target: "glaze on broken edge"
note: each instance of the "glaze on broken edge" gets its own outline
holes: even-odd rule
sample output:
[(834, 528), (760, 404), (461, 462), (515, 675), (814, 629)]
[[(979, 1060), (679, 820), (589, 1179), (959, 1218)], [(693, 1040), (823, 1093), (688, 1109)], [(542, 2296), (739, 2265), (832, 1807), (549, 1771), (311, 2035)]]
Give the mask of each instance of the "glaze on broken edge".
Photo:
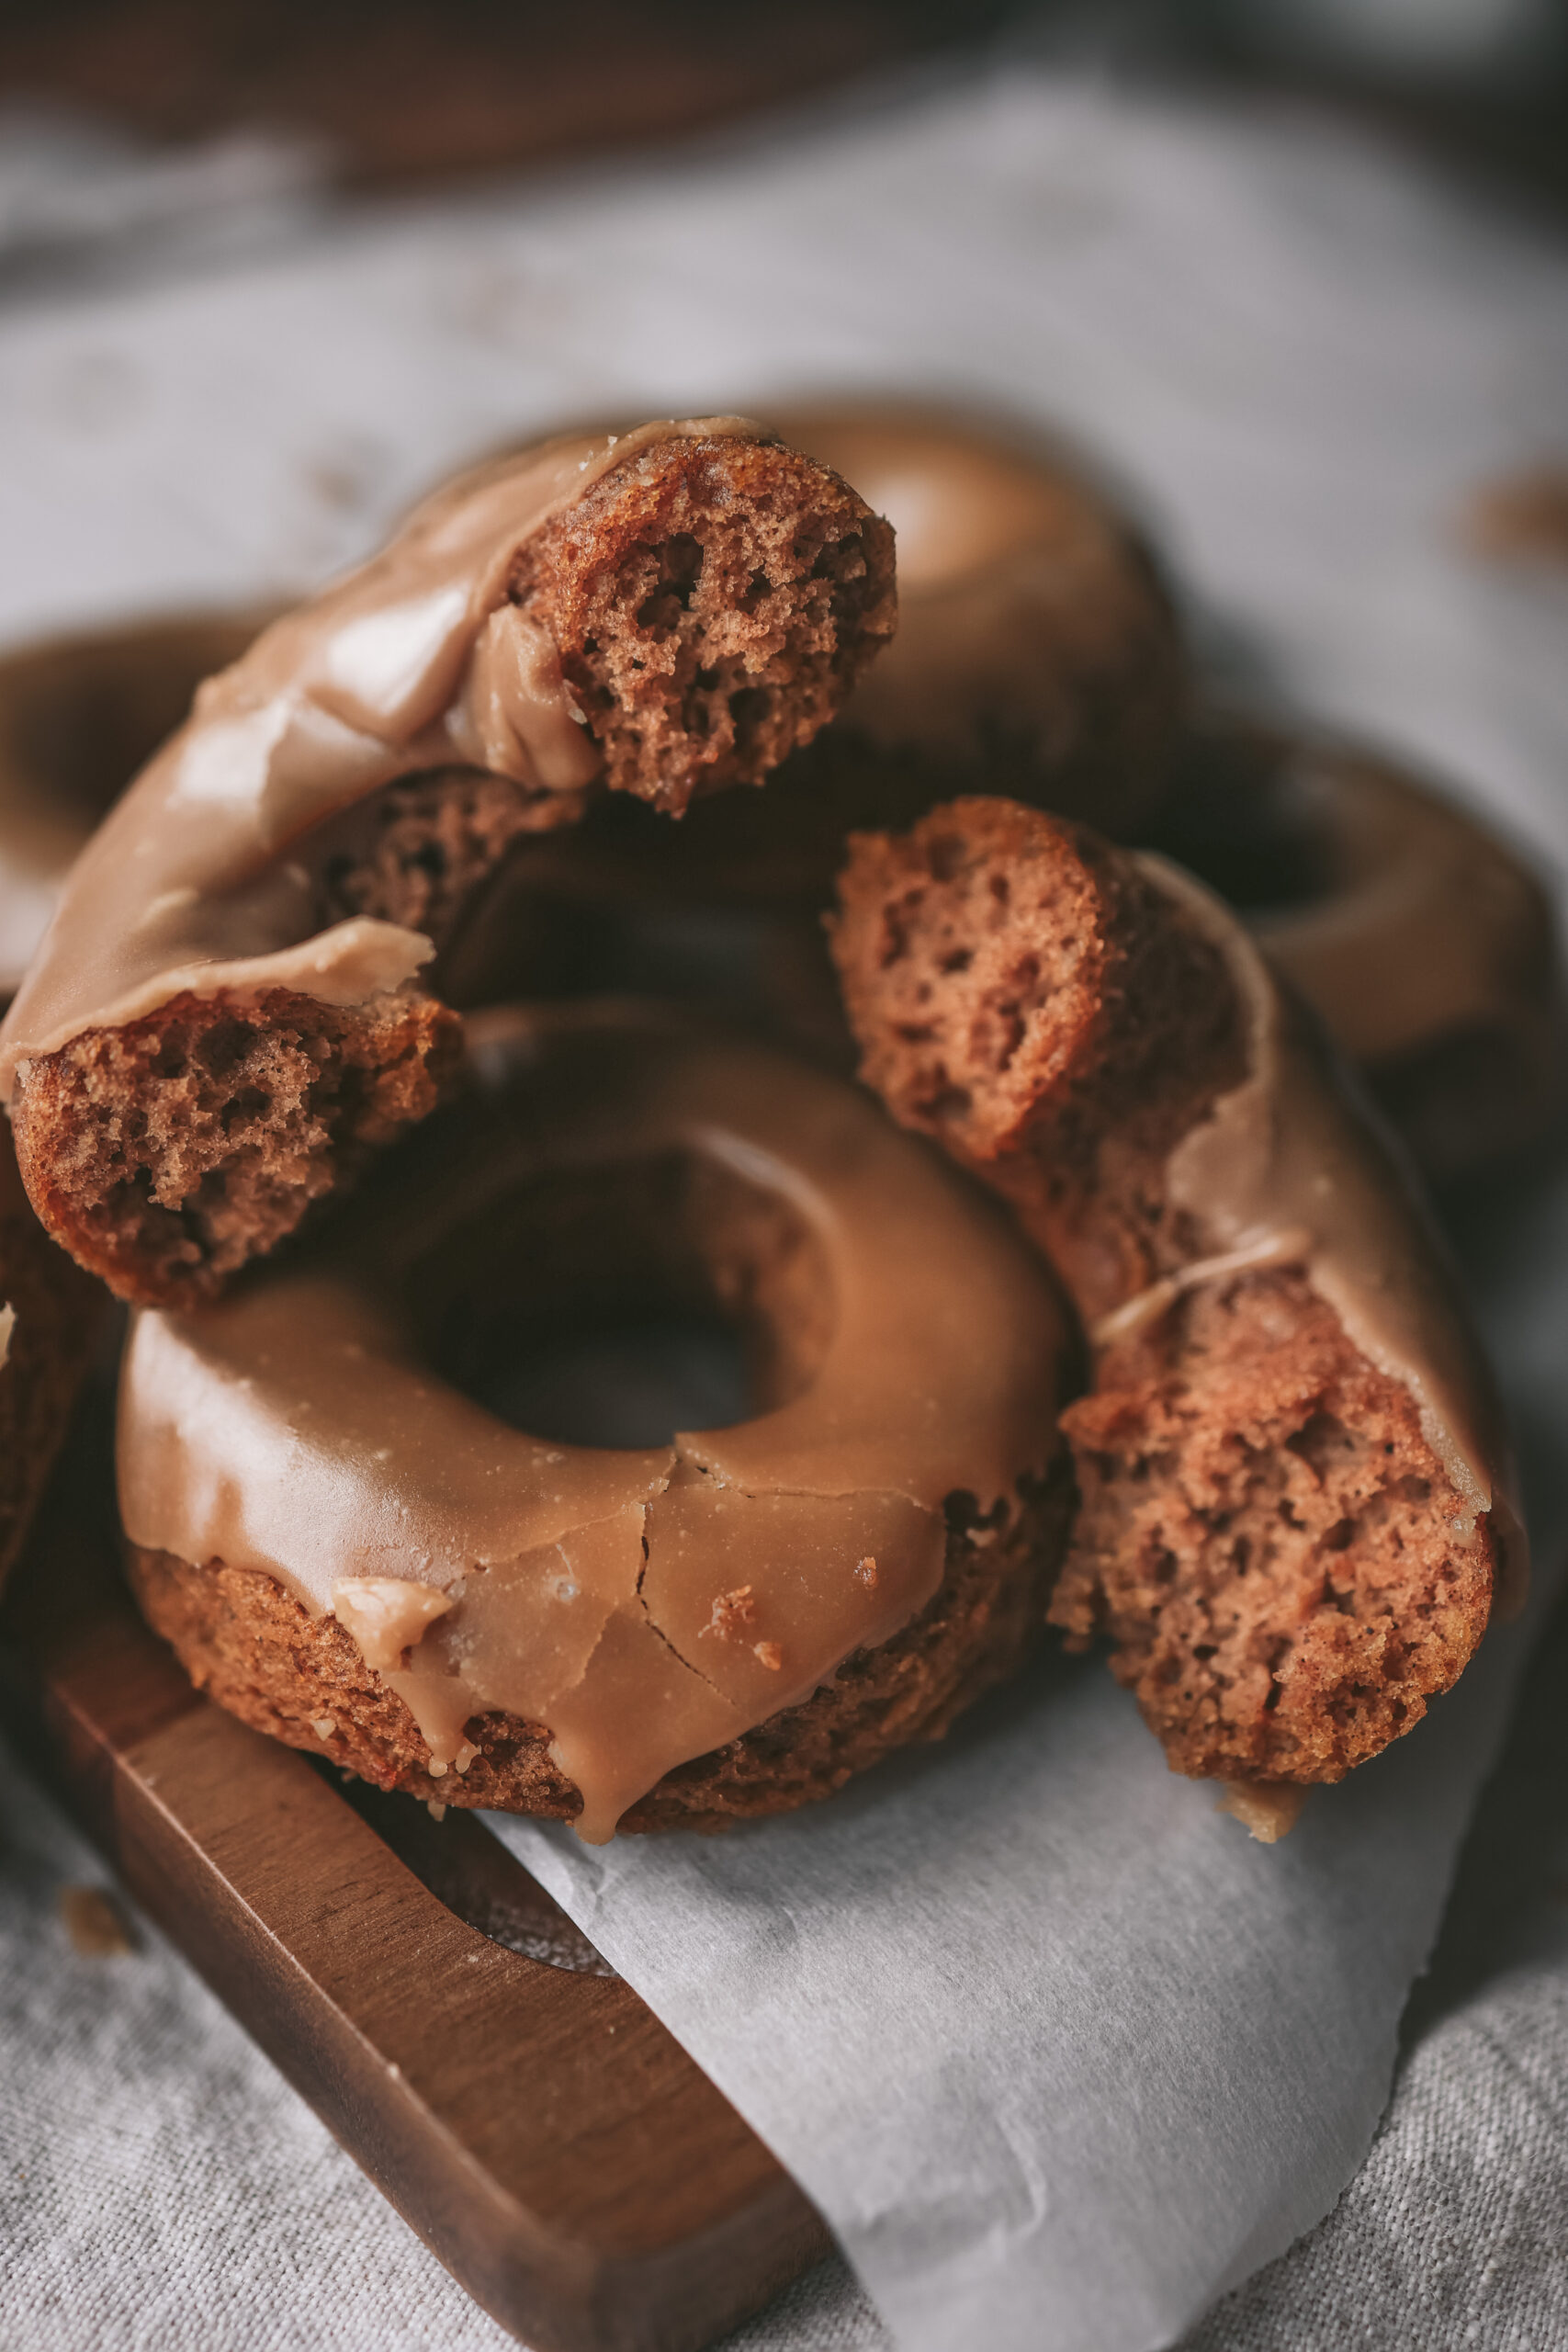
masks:
[(601, 764), (546, 632), (506, 595), (521, 544), (611, 470), (658, 442), (714, 437), (770, 440), (764, 429), (739, 417), (650, 422), (624, 435), (569, 436), (470, 470), (426, 499), (381, 554), (269, 627), (240, 660), (199, 689), (192, 715), (111, 811), (75, 865), (65, 898), (0, 1031), (0, 1088), (9, 1102), (21, 1067), (93, 1027), (128, 1025), (180, 994), (286, 988), (331, 1005), (361, 1004), (410, 980), (434, 954), (423, 933), (367, 917), (320, 927), (313, 876), (291, 852), (310, 829), (403, 775), (455, 764), (487, 768), (561, 801), (569, 813)]
[(1451, 1532), (1461, 1547), (1478, 1542), (1478, 1519), (1490, 1514), (1498, 1562), (1498, 1610), (1510, 1615), (1522, 1604), (1529, 1558), (1522, 1523), (1500, 1480), (1509, 1457), (1494, 1386), (1427, 1223), (1392, 1160), (1369, 1145), (1348, 1116), (1299, 1010), (1281, 991), (1256, 945), (1229, 909), (1183, 870), (1152, 853), (1137, 853), (1134, 863), (1224, 955), (1248, 1023), (1248, 1074), (1182, 1140), (1167, 1163), (1168, 1197), (1203, 1239), (1202, 1258), (1174, 1279), (1179, 1288), (1228, 1264), (1300, 1262), (1354, 1345), (1374, 1367), (1406, 1388), (1417, 1408), (1421, 1429), (1461, 1502)]

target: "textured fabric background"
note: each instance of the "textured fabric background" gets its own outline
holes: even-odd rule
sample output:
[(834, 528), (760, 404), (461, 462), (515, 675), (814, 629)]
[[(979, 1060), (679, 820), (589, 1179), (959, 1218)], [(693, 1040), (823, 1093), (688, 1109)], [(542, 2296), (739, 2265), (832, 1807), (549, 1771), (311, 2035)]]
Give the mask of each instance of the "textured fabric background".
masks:
[[(310, 239), (275, 190), (244, 239), (243, 207), (230, 209), (229, 270), (150, 241), (103, 271), (0, 284), (0, 631), (13, 638), (81, 618), (297, 584), (360, 552), (434, 470), (574, 407), (660, 409), (832, 382), (968, 388), (1066, 421), (1127, 477), (1190, 586), (1215, 660), (1425, 755), (1534, 841), (1561, 878), (1567, 839), (1562, 588), (1484, 577), (1457, 552), (1457, 503), (1479, 477), (1562, 448), (1568, 278), (1560, 258), (1337, 132), (1002, 76), (964, 92), (922, 89), (759, 148), (364, 220), (327, 220)], [(63, 1935), (58, 1889), (100, 1874), (47, 1806), (9, 1773), (0, 1795), (0, 2338), (8, 2352), (462, 2352), (507, 2341), (441, 2272), (184, 1967), (146, 1931), (134, 1955), (84, 1960)], [(1419, 1992), (1392, 2109), (1363, 2171), (1319, 2230), (1213, 2313), (1190, 2342), (1205, 2352), (1306, 2352), (1307, 2346), (1552, 2346), (1563, 2341), (1568, 1965), (1561, 1637), (1541, 1669), (1470, 1852), (1437, 1969)], [(887, 2337), (840, 2267), (828, 2266), (735, 2341), (754, 2352), (885, 2346)], [(1561, 1457), (1565, 1346), (1539, 1328), (1511, 1369), (1534, 1459)]]

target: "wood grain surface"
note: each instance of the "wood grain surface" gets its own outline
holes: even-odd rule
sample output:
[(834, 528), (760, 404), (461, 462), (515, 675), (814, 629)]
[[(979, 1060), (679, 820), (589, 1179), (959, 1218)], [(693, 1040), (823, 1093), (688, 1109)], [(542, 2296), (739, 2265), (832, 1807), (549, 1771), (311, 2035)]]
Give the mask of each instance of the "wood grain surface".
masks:
[(252, 1732), (202, 1700), (136, 1613), (118, 1576), (101, 1399), (71, 1445), (0, 1620), (6, 1716), (23, 1756), (86, 1826), (133, 1894), (198, 1970), (436, 2256), (489, 2312), (538, 2352), (696, 2352), (829, 2249), (827, 2231), (801, 2191), (637, 1996), (607, 1968), (536, 1882), (476, 1823), (452, 1813), (437, 1825), (412, 1799), (382, 1796)]

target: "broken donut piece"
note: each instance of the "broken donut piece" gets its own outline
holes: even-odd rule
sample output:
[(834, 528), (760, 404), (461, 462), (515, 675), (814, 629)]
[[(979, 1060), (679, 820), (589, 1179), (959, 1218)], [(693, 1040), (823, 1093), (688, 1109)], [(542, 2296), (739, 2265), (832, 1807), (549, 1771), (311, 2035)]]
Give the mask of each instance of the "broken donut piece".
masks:
[(0, 1061), (27, 1188), (50, 1232), (123, 1297), (141, 1301), (208, 1295), (246, 1258), (265, 1251), (397, 1128), (427, 1114), (454, 1052), (456, 1020), (418, 981), (457, 900), (518, 833), (567, 824), (604, 791), (635, 794), (669, 814), (723, 785), (751, 782), (824, 724), (894, 625), (892, 534), (839, 479), (739, 419), (710, 419), (561, 442), (476, 469), (424, 503), (380, 557), (273, 626), (198, 695), (192, 717), (117, 805), (73, 870), (51, 931), (0, 1031)]
[(974, 798), (933, 812), (907, 837), (861, 836), (852, 844), (832, 943), (866, 1079), (894, 1113), (998, 1191), (1063, 1276), (1082, 1316), (1093, 1354), (1092, 1390), (1063, 1413), (1082, 1495), (1071, 1549), (1050, 1613), (1076, 1642), (1100, 1633), (1175, 1770), (1255, 1783), (1334, 1781), (1413, 1724), (1460, 1673), (1486, 1627), (1498, 1570), (1519, 1545), (1490, 1387), (1439, 1255), (1399, 1173), (1339, 1089), (1308, 1022), (1276, 983), (1234, 915), (1179, 869), (1014, 803)]

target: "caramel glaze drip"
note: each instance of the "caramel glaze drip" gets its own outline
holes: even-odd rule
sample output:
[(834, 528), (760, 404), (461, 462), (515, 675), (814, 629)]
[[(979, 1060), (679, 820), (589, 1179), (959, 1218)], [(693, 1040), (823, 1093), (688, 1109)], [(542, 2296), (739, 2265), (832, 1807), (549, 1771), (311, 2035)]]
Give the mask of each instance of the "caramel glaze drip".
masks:
[(1392, 1160), (1361, 1146), (1302, 1012), (1274, 982), (1255, 945), (1230, 910), (1181, 869), (1152, 853), (1136, 855), (1144, 872), (1221, 951), (1229, 967), (1250, 1027), (1248, 1074), (1180, 1143), (1166, 1166), (1168, 1201), (1201, 1238), (1201, 1258), (1102, 1319), (1091, 1336), (1100, 1345), (1205, 1275), (1270, 1263), (1300, 1263), (1368, 1362), (1410, 1391), (1427, 1439), (1461, 1498), (1453, 1533), (1461, 1545), (1477, 1541), (1477, 1518), (1490, 1513), (1499, 1565), (1499, 1605), (1506, 1613), (1518, 1607), (1528, 1572), (1528, 1548), (1516, 1510), (1491, 1474), (1509, 1457), (1491, 1379), (1446, 1277), (1442, 1255)]
[(292, 852), (311, 828), (400, 775), (455, 763), (490, 769), (532, 787), (568, 819), (600, 766), (598, 752), (571, 704), (548, 633), (508, 600), (507, 584), (521, 544), (612, 468), (658, 440), (719, 435), (758, 439), (762, 428), (733, 417), (647, 424), (626, 435), (563, 438), (470, 470), (425, 501), (383, 553), (272, 626), (236, 663), (199, 689), (192, 714), (105, 820), (78, 863), (54, 922), (0, 1032), (0, 1087), (8, 1102), (21, 1060), (55, 1050), (88, 1026), (126, 1024), (184, 991), (284, 987), (336, 1005), (358, 1003), (407, 982), (434, 953), (423, 933), (365, 917), (321, 928), (314, 876)]
[(0, 653), (0, 991), (7, 998), (19, 984), (48, 927), (67, 873), (107, 811), (153, 750), (185, 718), (199, 681), (235, 660), (276, 611), (220, 610), (135, 620), (105, 629), (63, 635)]
[[(1015, 1508), (1020, 1476), (1043, 1470), (1054, 1452), (1067, 1320), (1041, 1267), (992, 1205), (852, 1087), (756, 1046), (697, 1037), (624, 1009), (585, 1006), (542, 1017), (508, 1010), (471, 1023), (473, 1083), (507, 1107), (484, 1165), (463, 1167), (391, 1217), (344, 1216), (306, 1257), (195, 1313), (141, 1312), (135, 1319), (122, 1374), (118, 1450), (121, 1514), (133, 1544), (272, 1575), (314, 1615), (334, 1612), (412, 1711), (438, 1768), (465, 1765), (465, 1724), (491, 1708), (550, 1726), (554, 1757), (582, 1793), (580, 1834), (597, 1843), (666, 1772), (807, 1698), (851, 1652), (885, 1642), (928, 1602), (944, 1574), (947, 1498), (967, 1494), (980, 1514)], [(419, 1357), (400, 1285), (421, 1251), (542, 1175), (635, 1162), (674, 1150), (705, 1159), (786, 1203), (822, 1255), (831, 1327), (805, 1391), (745, 1422), (636, 1452), (549, 1442), (513, 1429), (446, 1384)]]

